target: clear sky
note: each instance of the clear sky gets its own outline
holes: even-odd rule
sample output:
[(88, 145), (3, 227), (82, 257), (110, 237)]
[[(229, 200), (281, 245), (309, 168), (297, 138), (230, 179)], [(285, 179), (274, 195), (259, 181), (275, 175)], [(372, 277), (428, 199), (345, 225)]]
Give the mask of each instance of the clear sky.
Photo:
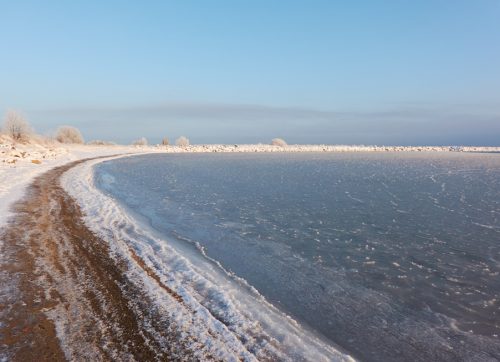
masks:
[(157, 143), (164, 135), (172, 139), (184, 133), (194, 143), (268, 142), (272, 137), (283, 137), (290, 143), (439, 144), (500, 145), (500, 0), (341, 1), (239, 1), (46, 1), (0, 0), (0, 112), (10, 108), (22, 110), (38, 132), (50, 132), (62, 123), (78, 126), (87, 139), (108, 139), (126, 143), (143, 135)]

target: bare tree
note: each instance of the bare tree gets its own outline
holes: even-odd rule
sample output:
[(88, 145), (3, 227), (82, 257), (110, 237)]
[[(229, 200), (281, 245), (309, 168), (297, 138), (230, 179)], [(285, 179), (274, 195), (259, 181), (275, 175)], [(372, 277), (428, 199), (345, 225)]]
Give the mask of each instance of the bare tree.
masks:
[(56, 133), (56, 140), (61, 143), (70, 144), (83, 144), (84, 140), (82, 135), (80, 131), (76, 128), (71, 126), (63, 126), (59, 127)]
[(133, 142), (132, 145), (137, 146), (144, 146), (148, 145), (148, 142), (146, 138), (144, 137), (142, 137), (138, 139)]
[(15, 140), (18, 141), (26, 141), (33, 132), (31, 127), (22, 114), (14, 110), (7, 110), (4, 120), (3, 131)]
[(184, 136), (180, 136), (176, 141), (176, 145), (181, 147), (185, 147), (189, 146), (190, 142), (189, 139)]
[(282, 147), (288, 146), (287, 145), (286, 141), (282, 140), (284, 139), (278, 138), (274, 138), (271, 142), (272, 145)]
[(169, 145), (169, 139), (166, 137), (165, 136), (162, 140), (161, 144), (165, 146)]

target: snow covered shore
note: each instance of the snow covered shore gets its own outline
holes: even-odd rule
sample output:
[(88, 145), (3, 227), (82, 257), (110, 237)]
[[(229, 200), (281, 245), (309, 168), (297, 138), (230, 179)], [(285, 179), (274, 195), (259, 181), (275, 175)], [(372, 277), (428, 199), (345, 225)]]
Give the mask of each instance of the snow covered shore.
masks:
[(34, 178), (55, 167), (60, 166), (69, 162), (85, 158), (102, 156), (114, 154), (122, 154), (135, 151), (129, 147), (111, 146), (107, 147), (87, 146), (63, 146), (57, 143), (33, 143), (25, 144), (13, 142), (10, 138), (0, 136), (0, 227), (5, 223), (10, 214), (9, 209), (13, 202), (21, 198), (27, 186), (32, 182)]
[(142, 146), (138, 149), (148, 150), (155, 152), (161, 151), (173, 153), (186, 152), (190, 152), (194, 153), (201, 152), (500, 152), (500, 147), (451, 146), (387, 146), (365, 145), (288, 145), (283, 147), (279, 146), (263, 144), (236, 144), (232, 145), (224, 144), (209, 144), (205, 145), (191, 145), (186, 147), (168, 146)]
[[(193, 354), (202, 360), (212, 356), (216, 359), (250, 361), (268, 357), (272, 359), (293, 360), (298, 356), (306, 360), (352, 360), (351, 358), (303, 331), (296, 322), (261, 300), (268, 307), (252, 309), (252, 300), (263, 298), (257, 293), (251, 293), (245, 298), (235, 298), (234, 281), (219, 291), (219, 269), (200, 270), (172, 248), (160, 242), (136, 225), (126, 225), (128, 217), (89, 184), (92, 166), (101, 160), (86, 162), (67, 171), (73, 164), (71, 160), (106, 156), (148, 152), (166, 152), (157, 148), (107, 147), (76, 146), (55, 148), (51, 145), (32, 148), (28, 145), (11, 146), (10, 151), (3, 154), (20, 160), (12, 163), (4, 161), (1, 169), (2, 181), (12, 176), (14, 181), (4, 192), (3, 199), (13, 203), (21, 194), (33, 179), (29, 197), (16, 205), (27, 211), (18, 213), (16, 222), (5, 228), (3, 254), (0, 258), (4, 271), (1, 286), (2, 304), (11, 306), (1, 316), (11, 331), (16, 325), (29, 332), (26, 337), (15, 337), (2, 357), (20, 356), (24, 353), (38, 354), (38, 349), (23, 349), (21, 341), (49, 336), (44, 332), (36, 332), (37, 325), (43, 325), (45, 330), (55, 329), (58, 338), (47, 338), (53, 351), (61, 350), (69, 361), (84, 356), (91, 360), (106, 354), (133, 360), (129, 355), (132, 349), (123, 347), (123, 342), (113, 344), (113, 335), (127, 338), (140, 328), (141, 334), (148, 336), (148, 341), (134, 340), (134, 346), (140, 349), (147, 345), (157, 355), (168, 352), (185, 356)], [(110, 235), (94, 228), (94, 235), (83, 226), (79, 207), (87, 216), (96, 215), (113, 224), (107, 229)], [(79, 201), (80, 206), (62, 194), (58, 179), (64, 172), (64, 189)], [(112, 310), (119, 319), (110, 322), (108, 317), (99, 316), (98, 310)], [(104, 353), (91, 337), (94, 333), (101, 334), (100, 341), (107, 340)], [(93, 293), (99, 294), (101, 306), (93, 311), (93, 300), (85, 298)], [(120, 326), (124, 305), (131, 319)], [(159, 270), (150, 262), (155, 255), (163, 261)], [(9, 273), (12, 264), (17, 264), (22, 273)], [(116, 280), (122, 280), (124, 290), (117, 289)], [(260, 322), (256, 322), (256, 313), (265, 315)], [(8, 205), (3, 203), (5, 220)], [(32, 162), (35, 156), (45, 161)], [(36, 314), (35, 324), (29, 317)], [(108, 220), (109, 212), (115, 217)], [(42, 313), (38, 305), (45, 306)], [(79, 273), (67, 273), (70, 269)], [(154, 301), (146, 306), (145, 301)]]

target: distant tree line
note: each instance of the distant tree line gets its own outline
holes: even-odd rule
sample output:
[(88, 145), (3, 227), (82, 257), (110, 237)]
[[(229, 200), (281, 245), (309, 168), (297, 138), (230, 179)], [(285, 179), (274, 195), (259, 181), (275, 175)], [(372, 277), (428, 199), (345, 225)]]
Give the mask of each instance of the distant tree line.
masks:
[[(2, 131), (5, 134), (11, 137), (14, 141), (21, 142), (29, 142), (35, 135), (32, 127), (21, 112), (13, 110), (8, 110), (5, 115)], [(48, 138), (64, 144), (84, 144), (85, 142), (80, 130), (74, 127), (65, 125), (58, 128), (53, 136)], [(190, 141), (186, 136), (181, 136), (174, 141), (176, 146), (184, 148), (190, 146)], [(270, 144), (278, 147), (286, 147), (287, 143), (281, 138), (274, 138)], [(148, 146), (148, 140), (144, 137), (142, 137), (132, 142), (132, 145), (137, 146)], [(99, 140), (94, 140), (86, 143), (90, 145), (113, 145), (116, 143), (112, 142)], [(168, 137), (164, 137), (161, 141), (161, 146), (169, 146), (170, 144)]]

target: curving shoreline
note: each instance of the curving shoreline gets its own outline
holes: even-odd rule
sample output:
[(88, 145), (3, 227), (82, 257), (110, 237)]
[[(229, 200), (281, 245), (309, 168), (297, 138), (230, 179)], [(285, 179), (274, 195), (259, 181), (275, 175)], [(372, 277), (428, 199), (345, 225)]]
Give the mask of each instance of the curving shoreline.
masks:
[[(152, 295), (155, 303), (178, 324), (183, 326), (183, 331), (199, 340), (208, 341), (201, 347), (221, 356), (226, 360), (238, 359), (251, 360), (312, 360), (316, 361), (353, 360), (350, 356), (339, 351), (337, 347), (331, 346), (309, 330), (303, 328), (294, 320), (271, 305), (250, 285), (225, 270), (218, 264), (208, 260), (204, 254), (198, 250), (193, 254), (193, 250), (188, 241), (180, 243), (166, 239), (154, 229), (150, 227), (147, 220), (137, 219), (135, 213), (108, 196), (96, 187), (93, 166), (101, 161), (97, 160), (88, 162), (72, 169), (63, 176), (62, 183), (67, 192), (76, 199), (84, 212), (86, 225), (103, 239), (109, 241), (114, 252), (130, 258), (130, 249), (148, 266), (147, 274), (151, 275), (150, 270), (167, 286), (181, 295), (185, 303), (182, 305), (157, 295), (158, 287), (152, 286), (144, 277), (144, 269), (141, 265), (142, 275), (128, 273), (132, 280), (142, 280), (146, 291)], [(198, 345), (197, 352), (203, 353)]]
[[(1, 234), (4, 244), (2, 248), (1, 283), (5, 285), (9, 284), (13, 293), (3, 296), (1, 318), (4, 322), (0, 329), (0, 342), (5, 348), (0, 357), (15, 361), (38, 360), (71, 360), (76, 359), (99, 360), (175, 360), (195, 357), (193, 351), (184, 344), (175, 325), (169, 323), (138, 285), (129, 280), (126, 274), (133, 267), (128, 260), (111, 254), (108, 244), (93, 233), (84, 225), (80, 208), (59, 184), (59, 177), (69, 169), (88, 160), (86, 159), (53, 169), (38, 177), (29, 188), (26, 197), (14, 205), (16, 215)], [(206, 353), (203, 357), (209, 360), (217, 357)], [(180, 297), (167, 290), (175, 300)], [(156, 282), (162, 286), (159, 280), (152, 278)]]
[[(198, 360), (290, 360), (289, 356), (280, 342), (269, 336), (254, 321), (245, 337), (222, 315), (214, 314), (207, 305), (201, 305), (181, 288), (180, 291), (172, 289), (165, 280), (135, 248), (118, 239), (114, 242), (95, 233), (85, 223), (84, 212), (77, 202), (60, 184), (61, 177), (67, 171), (91, 160), (98, 162), (106, 157), (76, 161), (50, 170), (35, 179), (27, 191), (26, 197), (14, 205), (15, 215), (0, 232), (2, 260), (0, 264), (0, 283), (10, 292), (1, 294), (0, 358), (15, 361), (38, 360)], [(340, 360), (351, 360), (333, 349), (328, 353)]]
[[(122, 214), (110, 221), (122, 229), (108, 237), (89, 225), (85, 197), (89, 193), (87, 189), (71, 190), (74, 185), (60, 181), (71, 173), (73, 179), (86, 175), (75, 171), (110, 158), (104, 156), (80, 160), (50, 170), (35, 179), (27, 191), (26, 197), (14, 205), (15, 216), (0, 232), (0, 284), (2, 288), (0, 299), (0, 359), (15, 360), (65, 360), (78, 359), (101, 360), (171, 360), (191, 358), (197, 360), (216, 360), (233, 358), (247, 360), (290, 360), (280, 341), (267, 334), (258, 326), (238, 330), (230, 321), (234, 317), (211, 305), (227, 301), (223, 299), (211, 301), (213, 291), (200, 290), (210, 296), (202, 302), (192, 297), (194, 290), (186, 291), (184, 282), (194, 280), (192, 275), (179, 275), (177, 270), (161, 271), (163, 265), (158, 255), (168, 249), (159, 249), (158, 243), (149, 245), (152, 250), (145, 250), (127, 238), (140, 235), (141, 231), (132, 227), (134, 235), (127, 233), (131, 226), (124, 221)], [(103, 199), (96, 199), (94, 206), (98, 213), (117, 211), (101, 209)], [(340, 360), (349, 360), (349, 356), (335, 353), (331, 354)], [(259, 349), (262, 341), (268, 343), (265, 348)], [(192, 331), (200, 326), (202, 331)], [(247, 342), (248, 336), (255, 341)], [(173, 274), (177, 280), (170, 280)], [(171, 258), (169, 262), (179, 262)]]
[[(162, 358), (179, 353), (157, 345), (148, 333), (140, 328), (137, 313), (132, 306), (146, 302), (140, 291), (124, 278), (124, 270), (128, 267), (126, 263), (118, 263), (110, 257), (107, 245), (87, 229), (82, 221), (80, 208), (66, 193), (59, 184), (58, 179), (66, 170), (85, 161), (81, 160), (52, 170), (37, 178), (29, 188), (27, 197), (14, 205), (16, 215), (2, 233), (4, 241), (2, 253), (7, 256), (1, 268), (2, 283), (11, 283), (15, 295), (5, 296), (10, 300), (1, 300), (5, 307), (1, 317), (6, 323), (1, 326), (1, 344), (7, 347), (1, 356), (11, 360), (62, 360), (78, 358), (89, 358), (95, 360), (105, 360), (119, 358), (149, 359)], [(64, 331), (57, 327), (57, 320), (63, 320)], [(70, 340), (59, 340), (55, 333), (60, 336), (66, 336)], [(154, 319), (154, 310), (148, 316)]]

